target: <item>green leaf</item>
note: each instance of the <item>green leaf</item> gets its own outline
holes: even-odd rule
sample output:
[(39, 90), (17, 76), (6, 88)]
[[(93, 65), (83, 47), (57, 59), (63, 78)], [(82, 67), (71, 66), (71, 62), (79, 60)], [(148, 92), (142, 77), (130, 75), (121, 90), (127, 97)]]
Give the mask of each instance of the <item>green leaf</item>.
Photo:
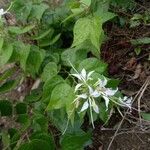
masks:
[(25, 103), (21, 102), (19, 103), (17, 103), (15, 107), (17, 115), (18, 114), (26, 114), (27, 112), (27, 105)]
[(106, 12), (100, 15), (101, 17), (102, 23), (104, 23), (112, 19), (117, 16), (117, 15), (111, 12)]
[(47, 10), (43, 16), (42, 20), (45, 21), (43, 22), (49, 25), (53, 25), (52, 24), (56, 25), (60, 25), (60, 24), (64, 19), (68, 17), (68, 14), (70, 14), (70, 10), (68, 6), (67, 8), (65, 5), (59, 5), (59, 7), (55, 7), (55, 9), (47, 9)]
[(79, 66), (78, 70), (80, 70), (80, 71), (84, 68), (88, 71), (94, 71), (100, 74), (104, 74), (104, 73), (106, 70), (108, 65), (102, 61), (97, 59), (98, 58), (88, 58), (84, 60), (79, 64)]
[(18, 114), (17, 121), (18, 122), (22, 124), (25, 124), (29, 122), (29, 115), (27, 114), (20, 114), (19, 116)]
[(141, 53), (142, 49), (139, 47), (135, 48), (134, 50), (137, 56), (138, 55)]
[[(56, 52), (50, 52), (46, 57), (44, 61), (46, 65), (48, 62), (56, 62), (54, 63), (59, 64), (60, 60), (60, 55), (58, 51), (58, 53)], [(55, 51), (55, 50), (54, 49), (54, 51)]]
[(80, 3), (82, 3), (89, 7), (91, 4), (91, 0), (80, 0)]
[(45, 55), (45, 51), (41, 49), (40, 51), (39, 48), (35, 46), (31, 47), (31, 48), (27, 61), (26, 66), (27, 70), (26, 68), (27, 72), (28, 72), (32, 74), (32, 76), (35, 76), (36, 73), (38, 73), (40, 67), (42, 62), (43, 62)]
[(17, 129), (15, 128), (9, 128), (8, 131), (8, 133), (10, 137), (10, 139), (17, 133)]
[(107, 120), (108, 122), (109, 113), (110, 112), (106, 111), (106, 107), (104, 102), (101, 102), (99, 106), (100, 113), (99, 114), (100, 119), (101, 119), (105, 124)]
[(1, 140), (3, 147), (4, 148), (8, 146), (10, 142), (10, 138), (7, 132), (3, 130), (2, 130), (1, 134), (0, 138), (1, 136)]
[(43, 115), (40, 114), (38, 115), (33, 116), (33, 123), (32, 127), (35, 133), (36, 132), (47, 132), (48, 128), (48, 122), (47, 118)]
[(56, 43), (59, 39), (61, 35), (61, 33), (57, 34), (50, 42), (49, 45), (52, 45)]
[(88, 143), (91, 143), (91, 135), (88, 133), (80, 132), (78, 133), (72, 133), (68, 134), (70, 133), (64, 135), (62, 138), (61, 142), (62, 150), (83, 150), (85, 146), (87, 146)]
[(58, 34), (51, 39), (51, 37), (44, 39), (43, 40), (39, 42), (39, 46), (42, 47), (44, 47), (52, 45), (56, 43), (60, 38), (61, 34)]
[(49, 134), (45, 133), (35, 133), (34, 135), (33, 133), (30, 139), (32, 140), (35, 139), (43, 140), (47, 142), (51, 148), (50, 150), (54, 150), (55, 148), (53, 137), (50, 135), (50, 132)]
[(20, 64), (21, 68), (25, 71), (26, 69), (26, 65), (27, 61), (30, 51), (31, 45), (27, 44), (29, 45), (22, 45), (22, 48), (20, 50)]
[(20, 129), (23, 133), (31, 124), (30, 118), (28, 114), (21, 114), (19, 115), (18, 116), (16, 121), (22, 125)]
[(54, 29), (52, 28), (48, 29), (47, 31), (43, 32), (37, 36), (32, 39), (34, 40), (39, 40), (43, 38), (49, 34), (50, 33), (54, 31)]
[(13, 52), (13, 46), (11, 44), (7, 43), (5, 43), (5, 44), (1, 50), (0, 51), (0, 67), (7, 63), (11, 56)]
[(32, 1), (28, 0), (24, 1), (17, 1), (19, 0), (15, 1), (15, 2), (14, 4), (13, 2), (12, 9), (15, 13), (17, 19), (21, 21), (26, 22), (28, 18), (28, 17), (30, 14), (32, 7)]
[(57, 75), (58, 71), (57, 64), (54, 62), (49, 62), (44, 68), (43, 72), (41, 77), (43, 81), (47, 81), (47, 80), (52, 78), (53, 77)]
[(0, 116), (11, 116), (12, 114), (13, 109), (12, 108), (12, 103), (10, 101), (4, 100), (0, 100)]
[(15, 150), (16, 149), (12, 149), (15, 147), (21, 136), (20, 132), (16, 132), (12, 138), (11, 139), (10, 145), (11, 149)]
[(80, 62), (86, 58), (87, 58), (87, 53), (88, 51), (84, 49), (70, 48), (72, 49), (68, 49), (64, 51), (61, 55), (61, 58), (63, 62), (63, 65), (67, 66), (71, 66), (70, 63), (70, 62), (75, 66), (79, 64)]
[(14, 80), (10, 80), (8, 81), (7, 81), (3, 84), (0, 86), (0, 93), (2, 93), (7, 92), (11, 90), (17, 85), (18, 81)]
[(118, 87), (120, 82), (120, 80), (116, 79), (108, 79), (107, 87), (113, 88), (114, 89)]
[(92, 3), (92, 8), (94, 12), (94, 15), (100, 18), (103, 24), (104, 23), (108, 21), (116, 16), (117, 15), (111, 12), (109, 12), (110, 2), (111, 1), (96, 1)]
[(32, 90), (29, 95), (26, 96), (24, 101), (28, 102), (29, 103), (33, 103), (39, 101), (42, 95), (42, 92), (38, 89), (34, 89), (36, 90)]
[(84, 10), (84, 8), (75, 8), (71, 9), (71, 10), (73, 14), (70, 15), (64, 19), (61, 23), (62, 24), (70, 20), (71, 20), (82, 13)]
[(131, 42), (131, 44), (135, 45), (139, 45), (150, 44), (150, 38), (149, 37), (146, 37), (142, 38), (134, 39), (130, 40)]
[(97, 56), (99, 55), (100, 43), (100, 39), (101, 41), (100, 37), (103, 32), (102, 28), (102, 24), (100, 20), (96, 17), (91, 17), (93, 18), (82, 18), (78, 19), (76, 23), (75, 24), (73, 32), (74, 32), (74, 38), (73, 42), (72, 47), (74, 47), (78, 46), (82, 44), (87, 40), (90, 40), (91, 44), (96, 48), (96, 51), (92, 52)]
[(33, 150), (30, 144), (28, 143), (24, 143), (23, 145), (22, 143), (18, 149), (19, 150)]
[(150, 113), (141, 112), (141, 115), (144, 120), (150, 121)]
[(70, 124), (70, 123), (68, 124), (68, 120), (68, 116), (67, 116), (65, 108), (61, 108), (63, 109), (57, 109), (52, 111), (48, 113), (50, 119), (54, 126), (62, 133), (64, 133), (65, 129), (66, 131), (66, 124), (67, 124), (69, 125), (67, 127), (67, 131), (65, 133), (75, 132), (79, 132), (82, 131), (80, 127), (81, 127), (84, 121), (84, 119), (80, 119), (78, 115), (75, 115), (74, 118), (74, 124)]
[(18, 150), (51, 150), (51, 147), (48, 142), (45, 141), (40, 139), (33, 139), (35, 140), (30, 141), (32, 142), (26, 143), (20, 146)]
[(58, 75), (46, 81), (43, 87), (43, 91), (42, 100), (45, 100), (43, 101), (48, 100), (49, 100), (51, 96), (51, 94), (55, 86), (61, 83), (65, 83), (64, 79), (60, 76), (59, 77)]
[(99, 52), (100, 46), (100, 35), (101, 35), (103, 31), (102, 26), (102, 24), (99, 18), (94, 17), (94, 18), (91, 19), (90, 35), (90, 39), (92, 43), (96, 48)]
[(0, 82), (1, 82), (7, 79), (11, 76), (13, 75), (16, 70), (15, 68), (13, 68), (6, 70), (0, 77)]
[(31, 30), (36, 26), (34, 25), (29, 25), (25, 27), (24, 28), (15, 26), (10, 26), (8, 29), (10, 33), (16, 34), (20, 35), (18, 34), (23, 34), (30, 31)]
[(26, 66), (28, 57), (30, 53), (31, 45), (29, 44), (25, 44), (21, 41), (16, 41), (13, 43), (14, 49), (11, 59), (9, 60), (12, 61), (20, 62), (20, 65), (23, 70), (26, 71)]
[(64, 83), (61, 83), (57, 85), (56, 86), (53, 90), (51, 96), (51, 98), (47, 107), (47, 110), (59, 109), (66, 106), (66, 104), (67, 106), (69, 102), (70, 106), (75, 98), (74, 92), (73, 90), (68, 84)]
[(87, 40), (88, 37), (89, 39), (90, 33), (90, 27), (91, 29), (90, 24), (90, 19), (88, 18), (80, 18), (80, 20), (79, 18), (75, 24), (73, 32), (74, 32), (74, 38), (73, 42), (72, 47), (77, 46), (81, 44), (86, 40)]
[(130, 20), (130, 28), (133, 28), (139, 26), (141, 23), (141, 21), (139, 20)]
[(1, 54), (1, 49), (2, 49), (4, 42), (4, 40), (1, 36), (0, 38), (0, 52)]
[(48, 5), (43, 3), (39, 4), (40, 5), (37, 4), (33, 5), (32, 8), (30, 15), (30, 18), (32, 19), (36, 18), (39, 22), (40, 20), (41, 19), (43, 14), (48, 7)]

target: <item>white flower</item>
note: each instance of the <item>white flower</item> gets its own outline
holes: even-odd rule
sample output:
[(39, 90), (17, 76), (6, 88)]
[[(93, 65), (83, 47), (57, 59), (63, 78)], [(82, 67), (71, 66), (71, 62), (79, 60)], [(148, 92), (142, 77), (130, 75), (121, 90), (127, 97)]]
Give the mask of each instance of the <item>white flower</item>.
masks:
[(93, 110), (98, 114), (99, 113), (99, 109), (96, 103), (95, 104), (95, 100), (93, 100), (92, 103)]
[(110, 99), (106, 96), (103, 95), (102, 97), (104, 98), (106, 107), (106, 110), (108, 110), (108, 107)]
[(78, 95), (77, 96), (73, 102), (73, 104), (74, 102), (77, 109), (80, 103), (79, 100), (82, 99), (87, 99), (88, 97), (86, 94), (86, 93)]
[(83, 68), (81, 72), (82, 73), (71, 74), (74, 76), (80, 80), (80, 81), (85, 82), (89, 80), (92, 80), (92, 78), (90, 78), (90, 77), (94, 71), (92, 71), (87, 74), (85, 69)]
[(129, 107), (127, 108), (131, 109), (132, 101), (132, 97), (129, 97), (129, 99), (126, 95), (124, 98), (123, 96), (123, 100), (120, 96), (119, 99), (120, 104), (124, 106), (125, 107)]
[(96, 103), (95, 104), (95, 99), (93, 98), (96, 98), (100, 96), (100, 94), (96, 89), (95, 91), (89, 86), (88, 85), (89, 90), (89, 94), (91, 95), (89, 95), (92, 101), (92, 106), (93, 110), (97, 113), (99, 113), (99, 109)]
[(106, 80), (105, 76), (103, 80), (99, 79), (98, 80), (98, 85), (101, 87), (105, 87), (107, 84), (107, 78)]
[(105, 88), (105, 92), (104, 90), (105, 95), (110, 96), (114, 96), (118, 90), (118, 88), (114, 90), (110, 88)]
[(100, 94), (97, 90), (93, 90), (92, 87), (88, 86), (89, 91), (89, 95), (94, 98), (96, 98), (100, 96)]
[(115, 95), (118, 90), (118, 88), (114, 90), (110, 88), (106, 88), (105, 86), (107, 85), (107, 80), (104, 76), (104, 80), (98, 79), (98, 82), (96, 83), (98, 87), (97, 86), (97, 90), (104, 99), (105, 101), (106, 108), (108, 109), (109, 101), (110, 101), (110, 97)]
[(87, 99), (88, 97), (86, 93), (78, 95), (77, 94), (77, 98), (80, 99)]
[(5, 11), (2, 9), (0, 9), (0, 17), (7, 13), (7, 11)]
[(84, 93), (76, 96), (78, 97), (73, 101), (76, 102), (76, 106), (80, 105), (79, 104), (79, 100), (82, 99), (86, 99), (86, 100), (83, 104), (82, 108), (81, 108), (80, 112), (82, 112), (89, 108), (90, 107), (92, 107), (95, 112), (98, 113), (99, 113), (99, 109), (96, 103), (95, 102), (94, 98), (96, 98), (100, 96), (100, 93), (99, 95), (98, 91), (95, 90), (95, 91), (91, 88), (93, 87), (88, 86), (88, 93)]
[(87, 101), (85, 101), (80, 111), (81, 112), (86, 111), (84, 110), (88, 109), (89, 105), (89, 102)]
[(78, 89), (84, 84), (82, 83), (80, 83), (76, 85), (75, 88), (75, 92), (79, 90)]
[(88, 109), (90, 107), (92, 107), (94, 111), (98, 114), (99, 113), (99, 109), (97, 105), (97, 103), (96, 105), (94, 98), (92, 101), (90, 106), (89, 100), (92, 100), (90, 99), (89, 99), (84, 102), (82, 107), (79, 113), (84, 111)]

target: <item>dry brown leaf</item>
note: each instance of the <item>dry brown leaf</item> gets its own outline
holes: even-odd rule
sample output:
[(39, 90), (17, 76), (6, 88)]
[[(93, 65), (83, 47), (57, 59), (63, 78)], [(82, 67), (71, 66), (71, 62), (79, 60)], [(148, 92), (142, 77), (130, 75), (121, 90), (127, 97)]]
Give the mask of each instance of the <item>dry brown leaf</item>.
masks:
[(134, 70), (136, 66), (137, 62), (137, 61), (135, 57), (132, 57), (126, 64), (124, 68), (122, 69), (127, 70)]
[(103, 150), (103, 145), (102, 145), (97, 149), (99, 150)]
[(15, 63), (9, 63), (11, 64), (7, 64), (0, 68), (0, 73), (2, 73), (9, 69), (13, 68), (15, 65)]
[(41, 82), (40, 78), (39, 80), (38, 78), (34, 83), (31, 89), (33, 90), (38, 88)]
[(134, 79), (140, 78), (139, 77), (142, 71), (142, 65), (140, 64), (139, 63), (136, 67), (133, 78)]

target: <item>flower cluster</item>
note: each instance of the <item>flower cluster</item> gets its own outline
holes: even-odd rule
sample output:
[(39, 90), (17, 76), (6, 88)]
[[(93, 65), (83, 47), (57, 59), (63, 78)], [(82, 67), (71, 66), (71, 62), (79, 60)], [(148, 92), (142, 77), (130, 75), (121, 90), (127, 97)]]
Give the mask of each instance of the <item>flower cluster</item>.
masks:
[(131, 106), (132, 98), (127, 98), (126, 96), (123, 98), (117, 98), (117, 102), (116, 99), (115, 94), (117, 93), (118, 89), (119, 88), (114, 89), (105, 87), (107, 86), (108, 81), (103, 75), (103, 79), (98, 79), (96, 83), (91, 85), (89, 81), (92, 80), (93, 80), (91, 76), (94, 72), (94, 71), (87, 73), (85, 69), (82, 69), (81, 73), (78, 73), (76, 70), (76, 74), (71, 74), (78, 79), (78, 83), (75, 87), (75, 93), (79, 93), (76, 96), (76, 100), (75, 98), (74, 102), (77, 109), (81, 102), (83, 104), (80, 111), (81, 113), (89, 108), (90, 109), (91, 119), (94, 128), (93, 119), (92, 111), (93, 113), (93, 111), (98, 114), (99, 112), (98, 101), (99, 99), (97, 98), (103, 98), (105, 102), (107, 112), (108, 108), (110, 101), (111, 101), (121, 106), (131, 108)]

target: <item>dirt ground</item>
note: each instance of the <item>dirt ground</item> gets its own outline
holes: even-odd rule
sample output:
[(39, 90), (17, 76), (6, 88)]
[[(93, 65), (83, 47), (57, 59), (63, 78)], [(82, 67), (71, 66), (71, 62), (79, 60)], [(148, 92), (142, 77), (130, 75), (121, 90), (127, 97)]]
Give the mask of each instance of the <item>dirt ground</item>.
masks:
[[(109, 40), (102, 46), (102, 59), (106, 61), (109, 65), (109, 73), (111, 77), (117, 78), (121, 80), (120, 89), (125, 95), (129, 96), (136, 97), (132, 107), (138, 109), (140, 106), (140, 110), (146, 112), (150, 112), (150, 60), (148, 60), (150, 53), (150, 44), (141, 46), (142, 51), (140, 55), (137, 56), (134, 51), (134, 46), (130, 43), (130, 39), (134, 39), (146, 36), (150, 38), (150, 33), (149, 31), (150, 27), (142, 25), (131, 30), (127, 24), (124, 28), (120, 27), (115, 23), (109, 22), (104, 28)], [(133, 111), (126, 114), (127, 110), (125, 110), (125, 115), (124, 119), (120, 116), (112, 116), (111, 121), (108, 127), (103, 127), (101, 123), (97, 123), (96, 128), (93, 133), (93, 145), (88, 149), (95, 150), (150, 150), (150, 122), (143, 121), (145, 120), (140, 121), (139, 116), (137, 110), (131, 110)], [(142, 6), (148, 9), (150, 8), (150, 1), (144, 2)], [(120, 122), (122, 122), (120, 127)], [(147, 83), (147, 86), (144, 85)], [(138, 103), (140, 100), (140, 104)]]

